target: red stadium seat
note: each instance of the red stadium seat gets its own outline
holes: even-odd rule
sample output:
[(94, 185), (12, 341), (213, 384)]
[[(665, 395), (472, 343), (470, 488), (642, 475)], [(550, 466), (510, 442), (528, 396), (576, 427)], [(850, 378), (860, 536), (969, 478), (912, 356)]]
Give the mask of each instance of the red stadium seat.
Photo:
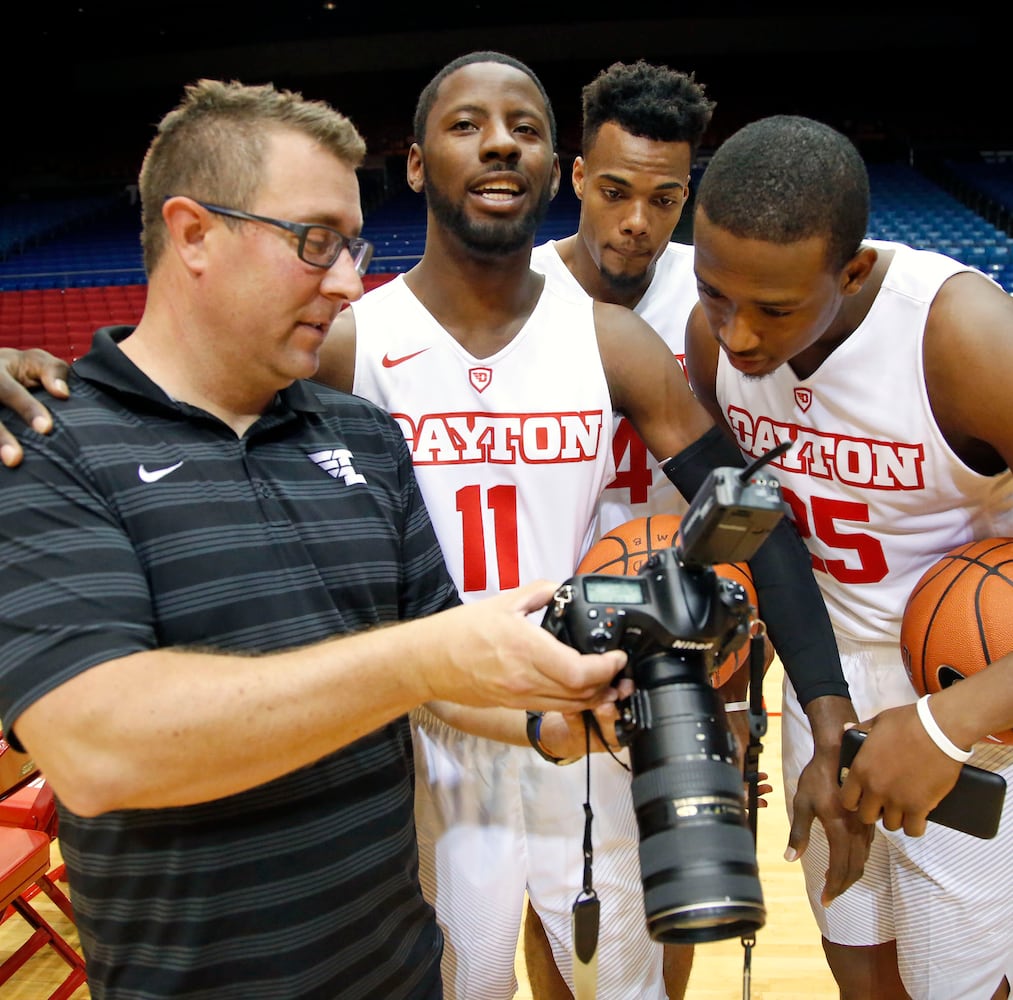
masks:
[(47, 874), (50, 867), (50, 837), (43, 831), (0, 826), (0, 908), (6, 917), (17, 912), (33, 930), (31, 936), (12, 953), (0, 962), (0, 984), (5, 983), (38, 952), (49, 944), (71, 969), (63, 981), (50, 995), (48, 1000), (65, 1000), (86, 982), (85, 963), (80, 954), (28, 901), (29, 893), (41, 889), (56, 902), (61, 898), (69, 909), (69, 901)]
[(68, 997), (85, 981), (84, 962), (80, 955), (36, 909), (30, 901), (41, 892), (45, 893), (71, 923), (76, 922), (71, 901), (56, 882), (65, 879), (65, 867), (62, 863), (52, 866), (50, 844), (57, 837), (58, 817), (54, 794), (30, 755), (16, 751), (0, 735), (0, 923), (18, 914), (33, 928), (33, 934), (15, 952), (0, 962), (0, 984), (4, 983), (36, 953), (48, 943), (72, 969), (49, 1000)]

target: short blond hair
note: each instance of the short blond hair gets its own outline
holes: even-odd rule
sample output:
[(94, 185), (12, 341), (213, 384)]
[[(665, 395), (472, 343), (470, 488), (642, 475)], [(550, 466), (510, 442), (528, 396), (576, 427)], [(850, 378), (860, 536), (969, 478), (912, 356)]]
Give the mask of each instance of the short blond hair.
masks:
[(204, 79), (185, 87), (183, 100), (162, 119), (145, 156), (138, 180), (143, 214), (141, 240), (146, 271), (150, 275), (162, 255), (167, 237), (161, 210), (166, 197), (180, 195), (242, 209), (251, 207), (262, 179), (265, 152), (272, 129), (292, 129), (310, 137), (354, 169), (362, 164), (366, 150), (365, 142), (351, 121), (325, 102), (307, 100), (298, 92), (277, 89), (271, 84), (255, 86)]

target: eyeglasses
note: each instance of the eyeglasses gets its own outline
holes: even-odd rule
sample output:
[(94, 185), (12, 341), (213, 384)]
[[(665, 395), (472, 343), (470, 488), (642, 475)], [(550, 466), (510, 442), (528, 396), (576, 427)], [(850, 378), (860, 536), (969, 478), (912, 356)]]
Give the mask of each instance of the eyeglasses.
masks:
[(330, 268), (346, 248), (352, 258), (355, 269), (360, 276), (365, 274), (374, 251), (374, 245), (367, 240), (359, 237), (351, 238), (330, 227), (318, 224), (307, 224), (281, 220), (208, 203), (194, 199), (201, 206), (212, 213), (248, 221), (264, 223), (289, 231), (298, 237), (297, 256), (306, 263), (316, 267)]

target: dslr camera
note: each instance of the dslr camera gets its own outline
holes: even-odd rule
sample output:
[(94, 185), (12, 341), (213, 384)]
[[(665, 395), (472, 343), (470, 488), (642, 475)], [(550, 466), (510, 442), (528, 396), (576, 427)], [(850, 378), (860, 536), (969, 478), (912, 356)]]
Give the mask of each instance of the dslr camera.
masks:
[(563, 642), (585, 653), (621, 648), (629, 655), (624, 674), (634, 681), (633, 695), (618, 702), (617, 740), (629, 748), (647, 926), (652, 939), (667, 943), (697, 943), (751, 934), (766, 922), (753, 838), (746, 815), (743, 782), (722, 700), (708, 680), (711, 672), (749, 639), (751, 609), (743, 586), (714, 572), (713, 564), (746, 560), (754, 554), (785, 513), (778, 482), (755, 471), (783, 448), (778, 448), (747, 469), (721, 468), (712, 471), (684, 516), (674, 545), (651, 556), (634, 576), (580, 574), (559, 586), (541, 624)]

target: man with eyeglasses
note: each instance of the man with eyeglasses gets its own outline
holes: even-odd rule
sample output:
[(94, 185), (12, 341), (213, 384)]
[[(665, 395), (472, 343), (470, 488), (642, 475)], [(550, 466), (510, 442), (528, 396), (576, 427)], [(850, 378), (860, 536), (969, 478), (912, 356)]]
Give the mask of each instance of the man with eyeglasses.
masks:
[(51, 434), (23, 429), (23, 466), (0, 484), (0, 712), (10, 744), (29, 749), (59, 797), (61, 839), (93, 1000), (139, 998), (440, 1000), (442, 934), (419, 888), (408, 711), (427, 700), (466, 701), (476, 719), (491, 706), (608, 713), (624, 653), (581, 656), (526, 620), (550, 598), (555, 582), (539, 582), (463, 607), (434, 535), (399, 424), (373, 403), (305, 381), (317, 373), (319, 351), (339, 310), (360, 295), (371, 246), (358, 236), (362, 220), (356, 174), (365, 146), (351, 123), (329, 107), (274, 88), (200, 81), (162, 121), (140, 172), (148, 301), (137, 328), (104, 328), (70, 375), (70, 398), (55, 404)]
[(297, 236), (296, 252), (300, 259), (316, 267), (329, 268), (333, 266), (341, 252), (347, 249), (352, 259), (356, 271), (361, 278), (366, 272), (375, 247), (367, 240), (360, 237), (349, 238), (330, 226), (287, 221), (221, 206), (198, 200), (198, 205), (215, 214), (245, 221), (264, 223), (287, 231)]

